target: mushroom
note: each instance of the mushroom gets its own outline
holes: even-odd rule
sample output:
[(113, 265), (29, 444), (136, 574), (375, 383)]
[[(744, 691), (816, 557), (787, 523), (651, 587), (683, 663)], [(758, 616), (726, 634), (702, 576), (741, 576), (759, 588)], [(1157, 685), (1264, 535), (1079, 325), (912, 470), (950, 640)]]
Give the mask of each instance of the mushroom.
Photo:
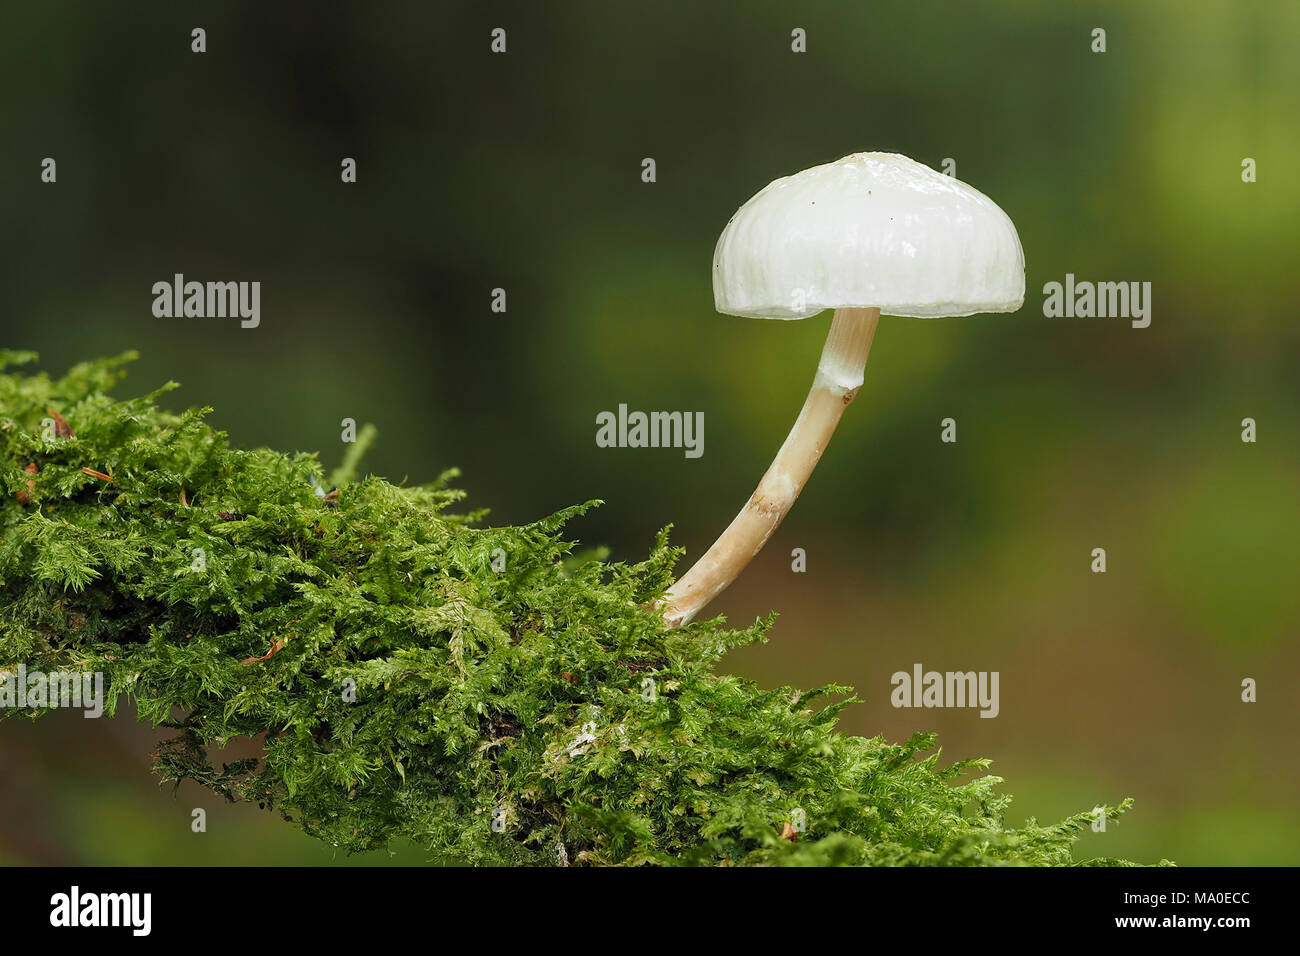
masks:
[(995, 203), (974, 188), (899, 154), (867, 151), (773, 181), (738, 210), (721, 234), (714, 254), (713, 281), (716, 308), (723, 313), (760, 318), (804, 319), (830, 308), (835, 310), (811, 390), (793, 427), (749, 501), (713, 545), (665, 594), (664, 621), (672, 628), (686, 623), (732, 582), (763, 547), (793, 505), (825, 449), (843, 413), (863, 383), (864, 368), (880, 314), (925, 318), (1016, 311), (1024, 300), (1024, 260), (1014, 223)]

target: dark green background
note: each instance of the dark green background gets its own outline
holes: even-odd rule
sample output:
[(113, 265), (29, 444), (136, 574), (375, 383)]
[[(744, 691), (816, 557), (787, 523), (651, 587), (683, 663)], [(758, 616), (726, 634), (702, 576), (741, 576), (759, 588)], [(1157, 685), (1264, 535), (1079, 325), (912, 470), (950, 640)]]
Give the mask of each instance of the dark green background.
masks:
[[(1028, 298), (1016, 315), (882, 321), (861, 394), (789, 521), (716, 608), (738, 622), (781, 611), (770, 645), (734, 655), (729, 666), (766, 684), (851, 682), (866, 700), (844, 718), (853, 733), (939, 731), (948, 757), (989, 755), (1017, 798), (1011, 815), (1051, 817), (1134, 795), (1133, 815), (1080, 851), (1194, 863), (1296, 863), (1300, 855), (1295, 684), (1300, 607), (1300, 333), (1295, 319), (1300, 93), (1300, 6), (1290, 2), (710, 3), (23, 4), (6, 13), (0, 43), (0, 346), (38, 349), (49, 369), (134, 347), (143, 353), (122, 393), (180, 380), (171, 404), (209, 404), (236, 444), (315, 450), (336, 464), (341, 418), (375, 422), (383, 434), (369, 465), (394, 479), (427, 480), (452, 463), (492, 521), (517, 522), (595, 496), (609, 503), (570, 531), (635, 559), (665, 523), (697, 555), (743, 502), (786, 432), (810, 382), (828, 317), (787, 324), (717, 315), (709, 283), (713, 243), (732, 211), (771, 179), (857, 150), (897, 150), (937, 168), (945, 157), (1012, 216), (1026, 249)], [(185, 787), (175, 800), (148, 775), (149, 729), (63, 713), (0, 725), (0, 862), (328, 862), (333, 854), (270, 816)], [(1002, 715), (889, 707), (890, 673), (925, 667), (1001, 671)], [(262, 324), (152, 317), (150, 286), (178, 271), (196, 280), (261, 280)], [(705, 412), (705, 454), (595, 447), (595, 414), (619, 406)], [(1041, 286), (1069, 272), (1081, 279), (1153, 282), (1151, 328), (1116, 320), (1043, 318)], [(959, 444), (940, 444), (939, 420), (957, 419)], [(489, 30), (507, 28), (508, 54), (489, 53)], [(359, 183), (339, 183), (342, 157), (358, 159)], [(1242, 677), (1259, 680), (1259, 703), (1239, 702)], [(208, 833), (189, 832), (192, 807), (209, 809)], [(1089, 573), (1092, 548), (1108, 549), (1109, 572)], [(208, 29), (208, 53), (190, 53), (192, 27)], [(791, 548), (807, 549), (808, 573), (790, 573)], [(1260, 423), (1257, 445), (1239, 441), (1245, 416)], [(58, 160), (57, 185), (38, 180), (45, 156)], [(496, 286), (508, 289), (508, 313), (488, 311)], [(641, 183), (641, 158), (656, 158), (658, 182)], [(808, 53), (790, 52), (792, 28), (807, 30)], [(1240, 181), (1245, 156), (1258, 160), (1258, 183)], [(1107, 53), (1089, 51), (1096, 26), (1107, 29)]]

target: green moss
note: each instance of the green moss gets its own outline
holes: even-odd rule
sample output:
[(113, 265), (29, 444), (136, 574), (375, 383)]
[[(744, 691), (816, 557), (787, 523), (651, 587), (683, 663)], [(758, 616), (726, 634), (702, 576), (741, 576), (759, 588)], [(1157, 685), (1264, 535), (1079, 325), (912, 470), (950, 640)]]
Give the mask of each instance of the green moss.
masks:
[[(517, 527), (479, 527), (481, 515), (452, 513), (451, 471), (429, 486), (400, 488), (376, 477), (356, 478), (360, 447), (332, 477), (338, 495), (321, 498), (326, 479), (316, 457), (232, 448), (197, 409), (177, 416), (157, 408), (154, 395), (118, 402), (107, 395), (129, 357), (80, 365), (62, 379), (0, 373), (0, 668), (100, 670), (106, 678), (110, 715), (125, 696), (143, 719), (177, 732), (157, 753), (156, 769), (166, 781), (194, 780), (233, 800), (256, 801), (333, 845), (359, 851), (409, 837), (438, 861), (500, 864), (911, 864), (1069, 864), (1073, 840), (1093, 819), (1090, 811), (1052, 825), (1007, 826), (1007, 803), (980, 759), (940, 767), (933, 736), (919, 734), (902, 745), (842, 735), (834, 728), (848, 688), (766, 689), (714, 670), (727, 650), (764, 639), (771, 621), (731, 630), (720, 618), (669, 631), (648, 607), (668, 587), (679, 555), (663, 533), (640, 564), (612, 563), (598, 553), (574, 554), (563, 527), (596, 501)], [(261, 758), (213, 767), (206, 748), (243, 735), (263, 739)], [(32, 359), (28, 354), (0, 353), (0, 369)]]

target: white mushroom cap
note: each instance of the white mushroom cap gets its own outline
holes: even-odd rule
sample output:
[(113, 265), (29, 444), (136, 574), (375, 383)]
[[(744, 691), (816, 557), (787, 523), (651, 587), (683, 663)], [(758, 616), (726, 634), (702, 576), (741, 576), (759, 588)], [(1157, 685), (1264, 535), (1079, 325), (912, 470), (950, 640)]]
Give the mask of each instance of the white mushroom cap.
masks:
[(867, 151), (773, 181), (741, 207), (722, 232), (715, 250), (713, 278), (716, 308), (725, 314), (798, 320), (830, 308), (876, 307), (886, 314), (917, 317), (963, 316), (981, 312), (1013, 312), (1023, 304), (1025, 271), (1022, 248), (1012, 221), (992, 200), (970, 186), (899, 154)]

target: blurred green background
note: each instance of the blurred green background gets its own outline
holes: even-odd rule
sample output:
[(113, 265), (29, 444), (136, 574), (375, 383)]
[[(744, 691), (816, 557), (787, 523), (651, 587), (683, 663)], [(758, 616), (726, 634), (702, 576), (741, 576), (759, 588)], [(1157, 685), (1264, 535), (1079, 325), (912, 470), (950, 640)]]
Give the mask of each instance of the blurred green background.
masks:
[[(1300, 326), (1295, 322), (1300, 92), (1300, 5), (1290, 2), (1006, 2), (538, 4), (25, 4), (8, 11), (0, 40), (0, 346), (40, 350), (47, 369), (134, 347), (142, 352), (122, 395), (180, 380), (171, 405), (209, 404), (236, 444), (312, 450), (337, 463), (344, 416), (381, 428), (371, 469), (419, 483), (451, 464), (492, 522), (520, 522), (594, 496), (608, 503), (569, 531), (636, 560), (663, 524), (696, 556), (741, 506), (790, 426), (811, 380), (829, 316), (786, 324), (715, 313), (709, 267), (716, 236), (736, 207), (773, 178), (862, 149), (897, 150), (937, 168), (944, 158), (1013, 217), (1026, 250), (1027, 303), (1016, 315), (881, 322), (862, 391), (795, 510), (753, 566), (712, 608), (739, 623), (779, 610), (770, 644), (734, 654), (728, 667), (766, 684), (853, 683), (864, 699), (843, 720), (853, 734), (939, 732), (947, 758), (989, 755), (1015, 797), (1011, 816), (1055, 817), (1133, 795), (1135, 811), (1079, 852), (1195, 864), (1300, 863), (1297, 672), (1300, 661)], [(0, 863), (386, 863), (383, 853), (345, 861), (269, 814), (188, 788), (160, 790), (146, 768), (157, 734), (128, 720), (88, 721), (67, 712), (0, 724)], [(891, 708), (889, 675), (918, 663), (940, 670), (999, 670), (1002, 714)], [(261, 280), (263, 323), (153, 317), (151, 285), (178, 272), (199, 280)], [(595, 414), (619, 406), (705, 412), (705, 453), (595, 447)], [(1153, 323), (1042, 317), (1042, 285), (1077, 278), (1153, 282)], [(339, 183), (341, 158), (357, 158), (359, 183)], [(958, 444), (939, 442), (940, 419), (958, 420)], [(1259, 703), (1240, 702), (1242, 678), (1259, 680)], [(209, 810), (207, 834), (189, 832), (194, 806)], [(1092, 548), (1108, 549), (1108, 573), (1089, 572)], [(508, 53), (489, 53), (489, 32), (506, 28)], [(57, 159), (57, 185), (39, 182), (44, 157)], [(189, 51), (194, 26), (207, 29), (207, 54)], [(1258, 421), (1258, 444), (1239, 440), (1245, 416)], [(792, 548), (807, 549), (807, 573), (791, 573)], [(507, 289), (508, 312), (489, 311), (494, 287)], [(1258, 161), (1258, 183), (1241, 182), (1243, 157)], [(657, 183), (640, 181), (642, 158), (657, 160)], [(807, 53), (790, 52), (793, 28), (807, 30)], [(1107, 30), (1107, 53), (1091, 53), (1093, 28)], [(399, 846), (391, 862), (420, 863), (419, 851)]]

